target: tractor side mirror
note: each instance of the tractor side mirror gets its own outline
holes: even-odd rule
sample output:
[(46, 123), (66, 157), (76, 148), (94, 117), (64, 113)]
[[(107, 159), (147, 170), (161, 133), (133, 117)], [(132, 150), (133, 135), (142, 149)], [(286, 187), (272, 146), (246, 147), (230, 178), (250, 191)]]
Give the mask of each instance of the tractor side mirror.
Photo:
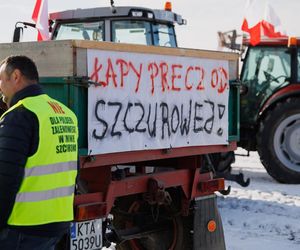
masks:
[[(21, 38), (21, 37), (23, 34), (23, 28), (24, 28), (28, 28), (26, 27), (29, 26), (35, 28), (36, 28), (36, 24), (33, 23), (23, 22), (18, 21), (15, 25), (15, 28), (13, 36), (13, 42), (20, 42)], [(20, 27), (19, 25), (23, 25), (23, 27), (22, 26)]]
[(15, 27), (13, 37), (13, 42), (20, 42), (21, 37), (23, 34), (23, 27)]

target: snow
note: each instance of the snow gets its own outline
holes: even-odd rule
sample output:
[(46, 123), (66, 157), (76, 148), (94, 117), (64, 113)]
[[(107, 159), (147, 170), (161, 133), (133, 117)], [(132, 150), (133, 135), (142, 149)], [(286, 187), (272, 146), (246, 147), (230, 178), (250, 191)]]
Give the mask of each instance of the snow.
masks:
[[(226, 181), (226, 184), (231, 186), (231, 193), (227, 196), (218, 196), (218, 204), (223, 223), (227, 250), (251, 250), (255, 249), (272, 250), (300, 250), (300, 185), (288, 185), (278, 183), (267, 174), (259, 160), (257, 153), (251, 152), (250, 157), (240, 156), (236, 156), (236, 161), (233, 165), (233, 172), (237, 173), (241, 171), (251, 179), (249, 187), (242, 187), (233, 182)], [(246, 153), (239, 148), (238, 153)]]

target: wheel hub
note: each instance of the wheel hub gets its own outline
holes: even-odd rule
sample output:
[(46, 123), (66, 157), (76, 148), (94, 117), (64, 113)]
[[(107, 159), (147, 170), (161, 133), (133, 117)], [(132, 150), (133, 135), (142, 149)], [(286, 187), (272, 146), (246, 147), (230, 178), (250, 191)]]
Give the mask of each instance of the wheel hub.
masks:
[(300, 121), (297, 121), (290, 126), (285, 129), (284, 134), (283, 147), (290, 157), (295, 163), (299, 163), (300, 161)]
[(285, 119), (280, 123), (275, 132), (273, 145), (277, 156), (280, 161), (288, 168), (294, 171), (300, 172), (300, 114), (297, 114), (290, 116)]

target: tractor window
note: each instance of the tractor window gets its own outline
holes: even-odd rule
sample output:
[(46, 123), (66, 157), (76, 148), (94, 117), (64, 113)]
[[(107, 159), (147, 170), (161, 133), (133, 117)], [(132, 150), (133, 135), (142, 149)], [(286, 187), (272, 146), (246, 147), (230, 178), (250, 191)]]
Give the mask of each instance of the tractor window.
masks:
[(298, 76), (297, 79), (299, 83), (300, 81), (300, 50), (298, 50), (298, 68), (297, 73), (298, 71)]
[(247, 87), (247, 92), (241, 96), (241, 109), (245, 111), (246, 116), (241, 115), (241, 119), (249, 119), (246, 117), (255, 117), (260, 107), (260, 105), (278, 89), (288, 84), (290, 80), (291, 72), (291, 57), (286, 47), (266, 47), (258, 46), (256, 47), (250, 47), (245, 58), (241, 76), (242, 84)]
[(154, 34), (154, 45), (159, 46), (172, 47), (176, 47), (176, 43), (174, 27), (170, 25), (160, 24), (156, 24), (153, 26)]
[(290, 62), (290, 56), (287, 52), (286, 48), (273, 48), (259, 47), (250, 48), (243, 70), (242, 81), (245, 82), (256, 80), (256, 84), (261, 85), (267, 83), (276, 87), (281, 83), (285, 82), (290, 76), (291, 71)]
[(152, 45), (151, 31), (151, 27), (149, 22), (141, 21), (136, 21), (128, 20), (130, 21), (123, 20), (119, 20), (121, 21), (112, 21), (112, 42), (125, 43), (139, 44), (146, 45)]
[(104, 24), (101, 20), (100, 22), (96, 22), (76, 23), (70, 23), (60, 24), (55, 35), (53, 39), (56, 40), (77, 39), (82, 40), (86, 40), (103, 41), (104, 36), (103, 34), (104, 28)]
[(119, 20), (117, 21), (112, 21), (112, 41), (114, 42), (127, 43), (147, 45), (163, 46), (170, 47), (176, 47), (176, 42), (175, 33), (173, 25), (169, 25), (157, 23), (153, 23), (145, 21), (133, 20), (135, 21), (129, 20)]

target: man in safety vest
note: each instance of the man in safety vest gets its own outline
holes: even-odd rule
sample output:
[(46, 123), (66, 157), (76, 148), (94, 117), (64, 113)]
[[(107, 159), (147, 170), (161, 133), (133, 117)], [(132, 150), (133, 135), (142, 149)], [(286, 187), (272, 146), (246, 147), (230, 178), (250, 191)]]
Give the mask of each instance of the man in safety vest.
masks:
[(34, 62), (26, 56), (11, 56), (0, 62), (0, 89), (3, 100), (9, 109), (0, 117), (0, 250), (24, 249), (33, 250), (48, 250), (53, 249), (59, 240), (69, 229), (70, 223), (73, 219), (73, 204), (75, 180), (77, 172), (78, 135), (77, 118), (71, 110), (61, 103), (45, 94), (38, 83), (39, 79), (37, 69)]

